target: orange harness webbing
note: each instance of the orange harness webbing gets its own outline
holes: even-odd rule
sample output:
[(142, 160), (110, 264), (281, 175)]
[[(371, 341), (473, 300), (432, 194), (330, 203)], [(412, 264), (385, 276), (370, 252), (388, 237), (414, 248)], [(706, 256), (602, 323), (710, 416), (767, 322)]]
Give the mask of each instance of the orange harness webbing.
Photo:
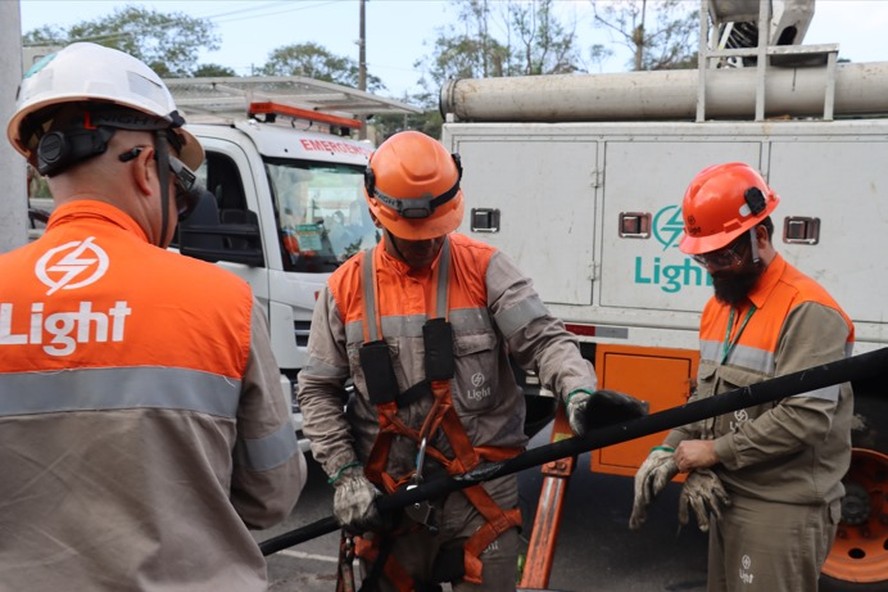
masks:
[[(471, 442), (454, 408), (450, 380), (436, 380), (430, 383), (434, 403), (419, 430), (412, 429), (397, 417), (398, 406), (395, 400), (377, 404), (379, 430), (364, 471), (369, 480), (390, 494), (414, 479), (414, 470), (397, 479), (387, 472), (388, 459), (395, 436), (407, 437), (418, 445), (423, 439), (430, 440), (440, 427), (454, 453), (451, 459), (437, 449), (428, 445), (425, 453), (443, 466), (450, 475), (462, 474), (476, 467), (482, 461), (500, 461), (516, 456), (521, 449), (497, 447), (474, 447)], [(482, 563), (479, 555), (502, 534), (511, 528), (522, 525), (519, 508), (502, 510), (480, 483), (463, 490), (467, 498), (485, 520), (485, 524), (469, 537), (464, 546), (465, 581), (481, 584)], [(364, 252), (365, 343), (382, 339), (380, 314), (375, 304), (376, 289), (372, 250)], [(449, 239), (445, 239), (436, 280), (437, 315), (447, 318), (447, 295), (449, 263)], [(384, 573), (400, 592), (412, 590), (413, 580), (390, 554), (384, 567)], [(356, 555), (372, 562), (377, 555), (373, 541), (356, 538)]]

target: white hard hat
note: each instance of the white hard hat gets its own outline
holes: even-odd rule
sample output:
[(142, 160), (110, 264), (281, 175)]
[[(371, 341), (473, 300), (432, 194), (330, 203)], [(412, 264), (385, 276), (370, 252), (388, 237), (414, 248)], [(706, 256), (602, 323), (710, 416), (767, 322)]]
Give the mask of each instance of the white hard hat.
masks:
[(45, 132), (52, 117), (52, 112), (35, 120), (31, 116), (44, 109), (61, 106), (66, 103), (95, 102), (119, 106), (151, 115), (165, 122), (182, 140), (180, 159), (193, 171), (203, 162), (203, 149), (195, 137), (181, 127), (184, 121), (178, 112), (171, 94), (159, 76), (143, 62), (126, 53), (96, 44), (83, 42), (70, 44), (56, 53), (48, 55), (33, 65), (25, 75), (18, 90), (16, 110), (8, 124), (7, 135), (14, 148), (34, 164), (38, 138), (35, 134), (41, 127)]

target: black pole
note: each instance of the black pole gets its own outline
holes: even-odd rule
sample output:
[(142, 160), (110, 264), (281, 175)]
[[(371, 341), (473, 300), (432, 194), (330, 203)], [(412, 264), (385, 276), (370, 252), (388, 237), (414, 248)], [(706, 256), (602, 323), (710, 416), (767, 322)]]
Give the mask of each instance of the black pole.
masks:
[[(376, 502), (380, 511), (392, 511), (423, 500), (441, 496), (492, 479), (515, 473), (539, 465), (691, 423), (708, 418), (856, 379), (869, 378), (888, 372), (888, 347), (778, 377), (619, 424), (596, 429), (583, 438), (575, 437), (532, 449), (506, 461), (483, 464), (464, 474), (434, 479), (409, 490), (399, 490), (389, 495), (379, 497)], [(336, 530), (340, 527), (332, 515), (308, 525), (259, 543), (262, 552), (265, 556)]]

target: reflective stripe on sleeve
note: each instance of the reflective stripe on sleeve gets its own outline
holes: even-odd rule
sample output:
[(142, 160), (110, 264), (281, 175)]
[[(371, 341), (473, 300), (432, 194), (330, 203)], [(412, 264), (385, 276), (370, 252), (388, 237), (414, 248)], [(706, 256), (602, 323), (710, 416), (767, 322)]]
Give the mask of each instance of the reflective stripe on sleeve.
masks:
[(241, 382), (235, 379), (205, 372), (180, 368), (150, 367), (125, 367), (121, 368), (94, 368), (48, 372), (36, 372), (0, 374), (0, 416), (5, 416), (72, 411), (107, 410), (134, 408), (152, 408), (186, 410), (235, 419), (240, 396)]
[(547, 315), (548, 311), (538, 296), (533, 296), (525, 299), (513, 306), (496, 314), (494, 318), (503, 335), (507, 338), (525, 326), (533, 320)]
[(808, 397), (826, 400), (834, 402), (838, 401), (841, 385), (832, 385), (823, 388), (793, 395), (793, 398), (798, 397)]
[(278, 430), (264, 437), (254, 439), (238, 438), (235, 448), (235, 457), (239, 463), (255, 471), (269, 470), (285, 463), (298, 451), (298, 443), (292, 424), (288, 421), (281, 426)]

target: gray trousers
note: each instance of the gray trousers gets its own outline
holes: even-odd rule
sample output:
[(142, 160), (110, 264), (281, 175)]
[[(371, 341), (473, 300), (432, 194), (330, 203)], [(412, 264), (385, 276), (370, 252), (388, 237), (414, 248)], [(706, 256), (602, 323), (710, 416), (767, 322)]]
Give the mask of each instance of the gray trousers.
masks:
[(709, 539), (708, 592), (816, 592), (821, 568), (834, 540), (841, 511), (840, 500), (820, 505), (798, 505), (770, 502), (735, 495), (731, 497), (732, 504), (719, 522), (712, 519)]

